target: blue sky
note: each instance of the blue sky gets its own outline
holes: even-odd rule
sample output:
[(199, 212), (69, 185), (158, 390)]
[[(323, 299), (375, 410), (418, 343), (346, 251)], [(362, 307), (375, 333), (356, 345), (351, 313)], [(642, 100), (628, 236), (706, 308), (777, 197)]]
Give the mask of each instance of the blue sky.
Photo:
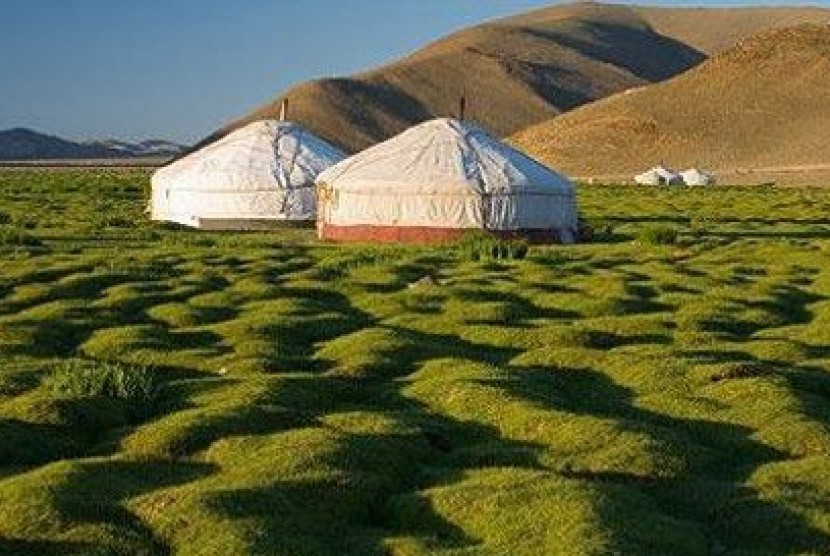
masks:
[[(311, 78), (345, 74), (385, 63), (453, 30), (484, 20), (551, 4), (544, 0), (19, 0), (0, 0), (0, 129), (25, 126), (71, 138), (112, 137), (131, 139), (155, 137), (194, 141), (230, 119), (262, 103), (294, 83)], [(758, 2), (668, 2), (649, 2), (661, 5), (698, 4), (752, 4)]]

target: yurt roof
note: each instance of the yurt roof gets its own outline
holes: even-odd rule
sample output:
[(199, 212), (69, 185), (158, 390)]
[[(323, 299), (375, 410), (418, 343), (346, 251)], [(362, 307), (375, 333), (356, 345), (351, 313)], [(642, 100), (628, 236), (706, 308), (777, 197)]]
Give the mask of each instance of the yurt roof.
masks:
[(341, 190), (355, 190), (414, 191), (426, 193), (464, 190), (481, 194), (508, 191), (541, 191), (547, 193), (573, 194), (573, 187), (569, 180), (508, 145), (472, 123), (450, 119), (435, 119), (415, 126), (394, 137), (365, 150), (329, 168), (318, 177), (317, 181)]
[(237, 130), (218, 141), (188, 155), (157, 171), (153, 179), (169, 180), (174, 186), (179, 182), (184, 187), (198, 189), (202, 187), (213, 188), (219, 186), (238, 187), (247, 183), (259, 183), (266, 178), (287, 187), (312, 183), (321, 171), (344, 158), (344, 153), (296, 123), (273, 120), (260, 120)]
[(715, 176), (709, 172), (705, 171), (695, 168), (691, 168), (681, 172), (680, 175), (685, 178), (689, 177), (698, 178), (711, 179)]
[(658, 165), (649, 170), (649, 171), (662, 176), (668, 176), (675, 177), (679, 175), (677, 172), (662, 165)]

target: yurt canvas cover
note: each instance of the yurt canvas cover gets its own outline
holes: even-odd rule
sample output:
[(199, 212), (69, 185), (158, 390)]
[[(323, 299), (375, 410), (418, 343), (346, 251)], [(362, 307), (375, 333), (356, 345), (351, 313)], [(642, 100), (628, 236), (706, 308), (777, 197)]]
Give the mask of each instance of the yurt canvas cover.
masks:
[(712, 174), (694, 168), (681, 172), (680, 175), (686, 186), (701, 186), (714, 185), (716, 182), (715, 178)]
[(635, 176), (634, 181), (640, 185), (682, 185), (683, 181), (681, 176), (675, 172), (662, 166), (657, 166), (639, 175)]
[(275, 221), (301, 221), (314, 219), (316, 214), (315, 178), (321, 171), (344, 158), (343, 153), (297, 124), (272, 120), (253, 122), (210, 145), (158, 170), (152, 177), (151, 217), (155, 220), (165, 220), (205, 229), (254, 229)]
[(331, 167), (318, 177), (319, 205), (318, 225), (321, 237), (336, 240), (434, 241), (456, 237), (470, 229), (484, 230), (509, 235), (526, 235), (539, 240), (570, 242), (575, 240), (578, 226), (574, 187), (569, 180), (495, 138), (477, 126), (451, 119), (437, 119), (416, 126)]

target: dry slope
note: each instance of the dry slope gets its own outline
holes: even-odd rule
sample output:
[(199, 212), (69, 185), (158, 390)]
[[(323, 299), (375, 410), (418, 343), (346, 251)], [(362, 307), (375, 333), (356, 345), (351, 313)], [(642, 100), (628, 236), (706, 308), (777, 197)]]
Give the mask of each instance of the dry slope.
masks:
[(830, 96), (830, 26), (805, 24), (797, 27), (767, 31), (745, 40), (732, 49), (715, 56), (697, 68), (666, 82), (618, 94), (523, 131), (514, 136), (514, 142), (544, 161), (572, 174), (583, 175), (602, 175), (633, 171), (658, 162), (679, 166), (698, 165), (724, 170), (808, 166), (830, 162)]
[(410, 56), (382, 68), (346, 78), (317, 80), (299, 85), (207, 138), (206, 143), (251, 120), (277, 116), (283, 97), (291, 98), (291, 118), (308, 126), (320, 136), (353, 152), (431, 117), (455, 114), (459, 96), (466, 91), (469, 98), (468, 117), (504, 136), (571, 109), (629, 88), (663, 80), (686, 70), (704, 60), (706, 55), (732, 45), (739, 38), (765, 28), (811, 21), (830, 22), (830, 11), (819, 9), (680, 9), (642, 8), (586, 3), (555, 6), (463, 30), (436, 42)]

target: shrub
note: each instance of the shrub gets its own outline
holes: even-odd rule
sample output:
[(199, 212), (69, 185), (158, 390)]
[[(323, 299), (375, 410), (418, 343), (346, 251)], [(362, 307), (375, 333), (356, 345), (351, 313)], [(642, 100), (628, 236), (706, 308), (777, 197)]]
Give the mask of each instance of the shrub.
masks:
[(43, 246), (41, 240), (34, 236), (18, 228), (10, 226), (0, 226), (0, 246), (33, 247)]
[(513, 240), (508, 243), (508, 248), (509, 254), (511, 259), (517, 260), (521, 260), (525, 258), (529, 251), (529, 246), (527, 242), (523, 240)]
[(12, 218), (8, 213), (0, 211), (0, 225), (7, 225), (11, 223), (12, 222)]
[(637, 241), (640, 243), (650, 245), (675, 245), (678, 241), (678, 233), (676, 229), (663, 226), (657, 226), (653, 227), (648, 227), (641, 230), (637, 237)]
[(74, 398), (90, 398), (103, 397), (122, 401), (142, 411), (151, 408), (157, 403), (160, 391), (160, 383), (151, 368), (107, 362), (90, 362), (71, 360), (56, 368), (52, 376), (52, 388), (57, 394)]
[(610, 241), (614, 236), (614, 221), (607, 219), (598, 219), (584, 220), (580, 218), (579, 223), (579, 242), (601, 242)]
[(502, 260), (520, 260), (525, 259), (529, 251), (529, 245), (527, 241), (522, 239), (504, 239), (485, 233), (475, 233), (467, 235), (458, 242), (456, 247), (461, 256), (467, 259), (475, 261), (491, 259)]

